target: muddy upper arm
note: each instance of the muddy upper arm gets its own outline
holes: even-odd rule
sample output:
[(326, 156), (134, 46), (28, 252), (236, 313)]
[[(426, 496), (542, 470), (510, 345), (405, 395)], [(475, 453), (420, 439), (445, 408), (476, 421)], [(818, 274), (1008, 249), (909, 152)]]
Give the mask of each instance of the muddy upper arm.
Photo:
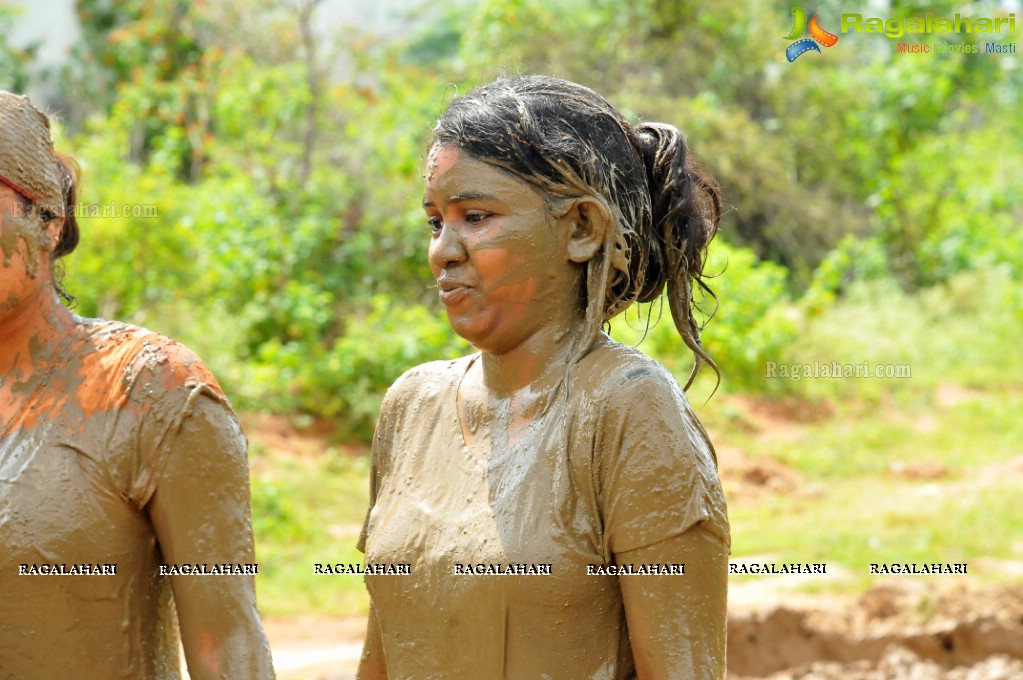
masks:
[(639, 680), (666, 680), (680, 678), (692, 678), (698, 680), (719, 680), (725, 676), (728, 546), (720, 536), (698, 524), (684, 532), (656, 544), (616, 554), (617, 564), (684, 564), (684, 575), (618, 576), (628, 624), (630, 640)]
[[(169, 565), (239, 565), (247, 572), (246, 565), (255, 565), (245, 441), (235, 416), (225, 404), (201, 395), (174, 435), (166, 462), (147, 507), (165, 563)], [(214, 576), (172, 575), (171, 579), (189, 671), (193, 678), (243, 677), (257, 679), (274, 677), (269, 650), (256, 607), (254, 576), (250, 572)]]

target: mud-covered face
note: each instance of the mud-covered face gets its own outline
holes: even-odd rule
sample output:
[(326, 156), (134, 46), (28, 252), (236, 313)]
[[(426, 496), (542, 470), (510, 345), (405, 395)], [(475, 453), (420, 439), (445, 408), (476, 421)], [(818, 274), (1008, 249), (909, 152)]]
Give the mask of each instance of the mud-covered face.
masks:
[(483, 351), (499, 353), (510, 351), (547, 325), (562, 323), (576, 306), (581, 268), (570, 261), (567, 252), (569, 233), (549, 213), (541, 195), (520, 179), (448, 146), (435, 146), (429, 155), (425, 179), (424, 206), (432, 232), (428, 259), (453, 330)]
[(16, 308), (42, 286), (48, 285), (50, 275), (49, 254), (55, 246), (52, 229), (35, 215), (26, 210), (22, 199), (14, 190), (0, 182), (0, 318)]

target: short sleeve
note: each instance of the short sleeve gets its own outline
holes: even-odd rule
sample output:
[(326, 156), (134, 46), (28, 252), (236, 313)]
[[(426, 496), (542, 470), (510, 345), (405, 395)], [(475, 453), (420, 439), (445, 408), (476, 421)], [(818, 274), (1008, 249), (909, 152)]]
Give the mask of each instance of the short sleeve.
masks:
[(214, 377), (205, 364), (184, 346), (154, 334), (145, 339), (141, 350), (125, 371), (128, 385), (127, 407), (118, 419), (121, 436), (127, 438), (129, 430), (134, 429), (134, 444), (125, 448), (134, 453), (120, 465), (121, 485), (129, 499), (140, 509), (146, 505), (155, 491), (160, 477), (174, 448), (176, 438), (187, 418), (194, 412), (201, 400), (211, 400), (219, 406), (213, 412), (225, 421), (225, 431), (230, 432), (243, 453), (247, 446), (234, 413)]
[(615, 554), (651, 545), (683, 533), (701, 521), (708, 529), (729, 542), (727, 515), (712, 445), (677, 382), (661, 366), (652, 365), (634, 367), (611, 384), (597, 424), (597, 454), (599, 458), (599, 496), (604, 525), (603, 554), (609, 561)]

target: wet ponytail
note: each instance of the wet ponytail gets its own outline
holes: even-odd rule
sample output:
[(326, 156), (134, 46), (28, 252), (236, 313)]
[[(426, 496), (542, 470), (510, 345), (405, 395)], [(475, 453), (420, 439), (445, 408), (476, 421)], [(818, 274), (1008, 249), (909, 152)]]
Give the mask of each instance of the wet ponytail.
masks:
[(651, 219), (642, 224), (650, 231), (638, 234), (638, 246), (646, 250), (646, 257), (633, 257), (629, 269), (645, 261), (644, 271), (631, 271), (638, 302), (653, 302), (666, 288), (669, 307), (675, 326), (686, 345), (695, 353), (695, 364), (685, 387), (690, 387), (703, 361), (712, 366), (720, 381), (720, 373), (715, 363), (703, 348), (700, 340), (702, 325), (697, 319), (698, 307), (694, 297), (694, 286), (717, 301), (703, 277), (707, 248), (717, 231), (721, 212), (720, 196), (715, 183), (701, 171), (689, 154), (682, 134), (673, 126), (661, 123), (642, 123), (632, 128), (631, 140), (642, 158), (650, 195)]

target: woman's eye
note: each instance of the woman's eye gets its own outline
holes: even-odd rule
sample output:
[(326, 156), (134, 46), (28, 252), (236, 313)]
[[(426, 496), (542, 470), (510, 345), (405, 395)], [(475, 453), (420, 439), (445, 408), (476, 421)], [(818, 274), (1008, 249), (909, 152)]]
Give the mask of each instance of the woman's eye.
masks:
[(432, 232), (437, 233), (442, 229), (443, 225), (441, 218), (437, 217), (430, 217), (427, 221), (430, 227)]
[(485, 219), (490, 216), (488, 213), (482, 212), (468, 212), (465, 216), (465, 221), (471, 224), (476, 225), (480, 223)]

